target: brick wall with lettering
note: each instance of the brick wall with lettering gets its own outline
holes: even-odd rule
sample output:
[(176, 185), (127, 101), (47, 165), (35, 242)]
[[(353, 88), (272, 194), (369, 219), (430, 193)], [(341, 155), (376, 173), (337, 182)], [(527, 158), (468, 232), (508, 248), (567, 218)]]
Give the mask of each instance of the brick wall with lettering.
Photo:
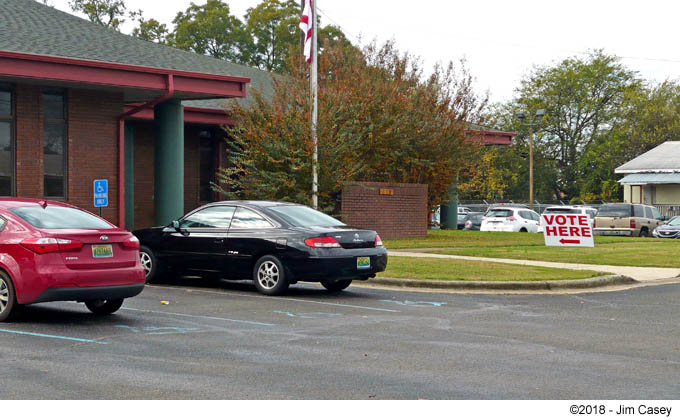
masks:
[(383, 239), (410, 237), (422, 237), (427, 235), (427, 219), (428, 215), (427, 206), (427, 185), (421, 184), (388, 183), (370, 182), (356, 182), (343, 185), (341, 209), (343, 222), (354, 227), (369, 229), (377, 231)]

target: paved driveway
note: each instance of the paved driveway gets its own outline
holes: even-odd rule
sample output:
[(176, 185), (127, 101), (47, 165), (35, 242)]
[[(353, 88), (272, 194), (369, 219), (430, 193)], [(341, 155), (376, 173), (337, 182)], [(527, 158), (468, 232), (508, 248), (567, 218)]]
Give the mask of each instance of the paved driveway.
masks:
[(680, 395), (680, 303), (680, 285), (646, 287), (618, 292), (581, 295), (465, 295), (405, 292), (352, 287), (340, 295), (330, 295), (316, 285), (295, 285), (287, 297), (267, 297), (257, 294), (249, 283), (199, 283), (187, 278), (175, 284), (147, 287), (141, 296), (128, 300), (118, 314), (102, 318), (93, 317), (81, 304), (65, 303), (42, 304), (29, 307), (20, 322), (0, 324), (0, 352), (3, 356), (1, 399), (199, 399), (393, 399), (503, 399), (507, 398), (558, 399), (673, 399)]

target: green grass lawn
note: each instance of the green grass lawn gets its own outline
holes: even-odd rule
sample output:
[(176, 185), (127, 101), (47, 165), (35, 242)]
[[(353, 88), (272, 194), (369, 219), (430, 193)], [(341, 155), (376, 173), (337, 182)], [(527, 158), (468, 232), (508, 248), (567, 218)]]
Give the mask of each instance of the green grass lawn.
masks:
[(414, 238), (385, 241), (386, 248), (394, 250), (405, 249), (423, 249), (427, 252), (443, 254), (533, 260), (591, 264), (651, 267), (666, 267), (675, 268), (680, 267), (680, 241), (664, 239), (595, 236), (595, 248), (557, 247), (545, 247), (542, 234), (466, 231), (431, 231), (426, 238)]
[(432, 258), (398, 257), (391, 256), (388, 261), (387, 270), (378, 274), (379, 277), (432, 280), (485, 281), (537, 281), (582, 279), (600, 276), (605, 274), (593, 271), (581, 270), (571, 270), (542, 267), (460, 260)]

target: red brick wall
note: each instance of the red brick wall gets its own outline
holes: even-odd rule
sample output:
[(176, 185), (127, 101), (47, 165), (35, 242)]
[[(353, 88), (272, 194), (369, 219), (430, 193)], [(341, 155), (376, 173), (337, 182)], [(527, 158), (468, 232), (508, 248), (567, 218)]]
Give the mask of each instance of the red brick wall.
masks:
[[(109, 179), (109, 206), (103, 210), (103, 216), (113, 223), (118, 222), (118, 191), (117, 166), (118, 162), (117, 127), (117, 116), (123, 112), (123, 95), (107, 92), (71, 89), (66, 90), (68, 123), (67, 145), (68, 163), (67, 202), (74, 205), (96, 212), (93, 202), (93, 179)], [(17, 85), (15, 90), (16, 110), (16, 192), (19, 197), (39, 198), (43, 197), (42, 100), (42, 93), (52, 87), (47, 86)]]
[(116, 225), (118, 221), (118, 117), (123, 111), (123, 99), (122, 94), (70, 89), (67, 94), (68, 118), (68, 202), (93, 212), (98, 212), (93, 203), (93, 180), (98, 179), (108, 179), (108, 206), (102, 209), (102, 216)]
[(185, 145), (184, 168), (184, 203), (185, 213), (196, 208), (200, 205), (200, 136), (201, 128), (197, 126), (185, 126), (185, 137), (184, 141)]
[(427, 185), (421, 184), (399, 184), (367, 182), (348, 183), (343, 186), (341, 209), (343, 221), (351, 226), (373, 230), (377, 231), (383, 239), (426, 236), (427, 232)]
[(140, 123), (134, 122), (134, 129), (134, 225), (134, 229), (154, 226), (155, 213), (154, 200), (154, 156), (153, 123)]
[(43, 158), (42, 147), (42, 121), (41, 102), (42, 88), (37, 86), (18, 85), (15, 90), (16, 112), (16, 193), (17, 197), (39, 198), (43, 196), (42, 162)]

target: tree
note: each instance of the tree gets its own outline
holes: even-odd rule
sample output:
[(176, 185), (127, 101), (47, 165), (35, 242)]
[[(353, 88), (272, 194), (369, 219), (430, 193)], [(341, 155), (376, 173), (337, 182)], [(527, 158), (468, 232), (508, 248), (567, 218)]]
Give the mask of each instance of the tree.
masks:
[(128, 11), (126, 6), (124, 0), (70, 0), (69, 5), (74, 12), (80, 12), (85, 14), (90, 21), (110, 29), (119, 30), (119, 26), (125, 21), (125, 16), (135, 19), (141, 13), (138, 11)]
[(614, 171), (617, 167), (666, 141), (676, 140), (680, 138), (680, 85), (671, 81), (666, 81), (655, 86), (647, 86), (643, 89), (632, 91), (626, 96), (625, 105), (620, 110), (622, 123), (615, 126), (609, 136), (600, 138), (588, 147), (579, 163), (579, 170), (583, 177), (581, 199), (599, 199), (613, 202), (622, 198), (621, 188), (617, 181), (619, 177)]
[[(465, 69), (459, 70), (452, 65), (436, 68), (432, 75), (424, 77), (419, 62), (409, 55), (400, 52), (389, 42), (379, 47), (373, 44), (361, 50), (338, 43), (325, 46), (325, 53), (319, 58), (319, 121), (318, 125), (320, 173), (319, 197), (322, 208), (333, 213), (338, 211), (338, 201), (344, 182), (373, 181), (423, 183), (428, 185), (430, 208), (448, 199), (448, 190), (457, 173), (473, 154), (475, 146), (464, 139), (468, 121), (475, 120), (486, 101), (474, 95), (471, 87), (472, 79)], [(253, 199), (264, 198), (311, 203), (311, 160), (312, 148), (309, 125), (310, 100), (307, 80), (293, 73), (276, 79), (274, 98), (265, 98), (256, 91), (253, 103), (247, 108), (235, 105), (231, 111), (236, 125), (229, 130), (231, 152), (230, 167), (220, 170), (219, 179), (228, 197)], [(297, 52), (290, 62), (298, 61)]]
[(153, 18), (146, 20), (140, 16), (139, 21), (139, 27), (135, 28), (132, 33), (133, 36), (150, 41), (162, 44), (166, 44), (169, 33), (166, 25), (159, 22)]
[(250, 65), (269, 71), (280, 71), (284, 68), (289, 49), (299, 44), (299, 30), (298, 25), (300, 18), (299, 4), (294, 0), (265, 0), (253, 8), (248, 8), (246, 15), (246, 29), (253, 41), (249, 59)]
[[(505, 121), (510, 121), (516, 112), (521, 110), (531, 116), (539, 109), (545, 109), (548, 113), (539, 126), (539, 134), (535, 138), (539, 159), (551, 160), (555, 169), (552, 181), (555, 195), (565, 194), (570, 198), (579, 196), (583, 177), (579, 162), (588, 148), (596, 142), (608, 139), (623, 122), (623, 112), (628, 97), (641, 89), (642, 84), (635, 73), (625, 68), (616, 57), (607, 55), (600, 51), (594, 51), (584, 58), (571, 57), (551, 67), (536, 67), (528, 76), (524, 77), (517, 92), (519, 96), (506, 109)], [(526, 128), (514, 121), (506, 127), (520, 132), (523, 138), (526, 134)]]
[(167, 39), (169, 44), (178, 48), (187, 50), (225, 60), (241, 63), (247, 62), (248, 45), (250, 40), (241, 21), (230, 13), (229, 5), (220, 0), (209, 0), (203, 5), (197, 5), (192, 2), (184, 12), (179, 12), (174, 19), (175, 30)]

